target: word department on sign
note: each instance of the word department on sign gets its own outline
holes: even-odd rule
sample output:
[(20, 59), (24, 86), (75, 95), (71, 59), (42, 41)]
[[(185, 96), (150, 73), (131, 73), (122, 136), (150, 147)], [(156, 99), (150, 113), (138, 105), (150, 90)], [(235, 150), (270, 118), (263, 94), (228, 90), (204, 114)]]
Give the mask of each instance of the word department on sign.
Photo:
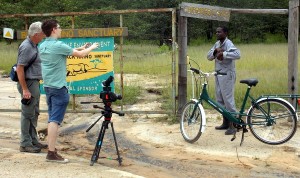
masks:
[[(85, 45), (86, 42), (66, 42), (66, 44), (75, 48), (78, 48), (84, 45)], [(97, 41), (99, 44), (99, 48), (108, 47), (114, 44), (111, 44), (111, 41)]]

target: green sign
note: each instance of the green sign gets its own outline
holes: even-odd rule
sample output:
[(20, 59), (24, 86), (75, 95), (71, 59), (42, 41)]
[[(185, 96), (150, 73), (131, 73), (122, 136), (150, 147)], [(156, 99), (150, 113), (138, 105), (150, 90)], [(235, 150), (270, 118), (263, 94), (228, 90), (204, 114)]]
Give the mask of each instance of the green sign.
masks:
[[(102, 81), (106, 80), (110, 76), (114, 76), (113, 65), (114, 37), (108, 37), (106, 38), (65, 38), (59, 39), (67, 44), (73, 48), (77, 48), (87, 43), (99, 43), (99, 47), (90, 52), (88, 56), (82, 58), (71, 56), (67, 56), (67, 78), (69, 93), (72, 94), (99, 94), (103, 89), (102, 85)], [(114, 92), (114, 84), (112, 81), (111, 86)], [(43, 82), (41, 82), (41, 89), (43, 89)]]

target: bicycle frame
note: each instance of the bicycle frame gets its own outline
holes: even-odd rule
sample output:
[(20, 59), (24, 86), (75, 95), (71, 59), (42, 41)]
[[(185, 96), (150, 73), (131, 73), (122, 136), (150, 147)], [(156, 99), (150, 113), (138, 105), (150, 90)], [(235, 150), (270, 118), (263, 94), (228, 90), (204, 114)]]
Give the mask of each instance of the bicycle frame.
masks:
[(261, 95), (260, 98), (286, 98), (291, 99), (291, 103), (293, 103), (296, 113), (299, 113), (300, 112), (299, 108), (300, 102), (300, 95), (296, 95), (290, 94), (292, 95), (286, 94), (281, 94), (275, 95), (275, 94), (273, 95)]
[[(217, 76), (228, 75), (219, 70), (212, 72), (203, 72), (199, 69), (190, 67), (190, 71), (192, 74), (192, 87), (193, 97), (183, 108), (181, 116), (180, 129), (184, 139), (190, 143), (192, 143), (198, 140), (205, 129), (206, 123), (205, 111), (203, 105), (203, 101), (205, 102), (215, 110), (221, 114), (234, 124), (233, 125), (238, 131), (242, 129), (241, 145), (244, 139), (244, 134), (248, 131), (246, 127), (248, 125), (252, 134), (259, 140), (264, 143), (275, 145), (284, 143), (293, 137), (297, 128), (297, 120), (299, 120), (296, 110), (300, 104), (300, 95), (263, 95), (254, 98), (250, 94), (251, 88), (257, 84), (258, 80), (254, 78), (245, 79), (240, 81), (240, 83), (246, 84), (247, 88), (242, 103), (240, 111), (230, 111), (209, 96), (208, 89), (208, 78), (211, 76)], [(245, 108), (248, 102), (251, 106), (247, 112)], [(198, 99), (195, 98), (195, 88), (197, 91), (197, 96), (201, 92)], [(285, 99), (282, 98), (289, 98), (294, 104), (294, 106)], [(230, 141), (232, 141), (236, 138), (235, 133)], [(200, 82), (201, 86), (197, 85), (198, 77)], [(246, 121), (241, 118), (246, 116)], [(287, 132), (279, 129), (289, 130)], [(200, 124), (200, 128), (196, 125)], [(266, 128), (266, 131), (261, 131)], [(194, 81), (196, 77), (197, 81)], [(282, 125), (282, 127), (276, 125)]]
[[(251, 89), (249, 86), (246, 92), (240, 112), (231, 112), (229, 111), (221, 105), (209, 97), (209, 95), (207, 89), (207, 83), (206, 81), (203, 85), (202, 92), (198, 101), (198, 103), (202, 103), (200, 102), (204, 101), (211, 106), (221, 114), (231, 121), (238, 124), (243, 125), (246, 125), (244, 124), (243, 124), (241, 118), (245, 115), (244, 113), (246, 102), (249, 96), (252, 100), (254, 100), (249, 94)], [(236, 117), (237, 116), (239, 117)]]
[[(263, 113), (263, 117), (262, 115), (256, 115), (255, 117), (264, 119), (265, 118), (269, 121), (267, 122), (271, 122), (274, 120), (269, 116), (268, 111), (267, 111), (260, 107), (254, 104), (258, 102), (262, 99), (271, 98), (275, 98), (279, 100), (283, 100), (282, 97), (289, 98), (296, 98), (297, 102), (296, 103), (296, 109), (299, 103), (300, 105), (300, 95), (263, 95), (257, 98), (258, 99), (253, 98), (250, 94), (251, 86), (248, 85), (242, 104), (241, 108), (239, 112), (232, 112), (228, 111), (225, 107), (218, 103), (210, 97), (207, 90), (208, 80), (209, 75), (223, 75), (220, 73), (218, 74), (218, 72), (214, 73), (204, 73), (201, 71), (197, 71), (197, 69), (191, 68), (190, 72), (192, 73), (192, 79), (193, 91), (192, 89), (193, 95), (193, 99), (194, 97), (194, 82), (193, 82), (195, 77), (193, 74), (196, 71), (197, 74), (200, 74), (200, 78), (204, 78), (204, 84), (203, 84), (200, 96), (198, 100), (192, 99), (196, 102), (196, 106), (194, 109), (192, 113), (192, 118), (194, 115), (194, 113), (196, 109), (199, 105), (201, 106), (202, 101), (204, 101), (216, 110), (230, 121), (239, 125), (250, 125), (246, 123), (242, 120), (243, 115), (244, 116), (249, 116), (249, 114), (245, 113), (245, 109), (247, 101), (249, 98), (253, 108), (253, 106), (258, 107), (258, 109)], [(294, 108), (291, 104), (287, 102), (287, 104)], [(296, 111), (295, 108), (294, 111)]]

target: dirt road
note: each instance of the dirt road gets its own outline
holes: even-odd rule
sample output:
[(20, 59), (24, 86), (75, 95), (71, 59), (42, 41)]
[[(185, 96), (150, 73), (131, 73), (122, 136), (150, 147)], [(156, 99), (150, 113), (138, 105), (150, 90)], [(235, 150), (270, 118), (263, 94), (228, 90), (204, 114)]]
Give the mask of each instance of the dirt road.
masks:
[[(159, 115), (126, 115), (122, 117), (113, 115), (113, 121), (120, 153), (123, 160), (121, 167), (115, 159), (116, 155), (115, 147), (110, 127), (106, 132), (98, 162), (90, 166), (90, 160), (102, 121), (98, 122), (87, 134), (86, 130), (101, 114), (67, 114), (64, 123), (60, 129), (60, 135), (58, 141), (58, 148), (63, 155), (70, 159), (70, 163), (63, 165), (45, 162), (46, 150), (38, 154), (20, 153), (18, 149), (19, 133), (19, 113), (0, 112), (0, 177), (109, 177), (138, 177), (169, 178), (178, 177), (187, 178), (210, 177), (300, 177), (300, 159), (298, 155), (300, 151), (300, 134), (299, 130), (290, 141), (282, 145), (274, 146), (264, 144), (255, 139), (250, 132), (246, 133), (244, 144), (240, 146), (241, 133), (237, 133), (237, 138), (231, 142), (231, 136), (225, 136), (223, 131), (215, 131), (214, 126), (220, 123), (213, 112), (209, 114), (208, 125), (207, 129), (197, 142), (190, 144), (184, 141), (179, 130), (179, 124), (169, 124), (165, 122), (156, 122), (154, 118), (163, 117)], [(18, 107), (19, 97), (14, 86), (8, 79), (1, 79), (0, 100), (0, 107), (5, 108)], [(46, 128), (47, 117), (46, 113), (42, 113), (39, 122), (38, 130)], [(150, 103), (156, 101), (148, 101), (147, 106), (140, 103), (134, 107), (152, 107)]]

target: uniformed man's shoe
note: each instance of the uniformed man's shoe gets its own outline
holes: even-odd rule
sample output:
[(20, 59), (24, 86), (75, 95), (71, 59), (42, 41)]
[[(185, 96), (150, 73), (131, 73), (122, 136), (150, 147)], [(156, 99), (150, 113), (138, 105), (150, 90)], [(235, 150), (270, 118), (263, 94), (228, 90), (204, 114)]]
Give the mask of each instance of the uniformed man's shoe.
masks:
[(236, 133), (236, 129), (234, 128), (230, 128), (226, 130), (225, 135), (234, 135)]
[(229, 128), (229, 124), (225, 124), (223, 123), (222, 125), (218, 126), (215, 127), (216, 130), (225, 130)]

